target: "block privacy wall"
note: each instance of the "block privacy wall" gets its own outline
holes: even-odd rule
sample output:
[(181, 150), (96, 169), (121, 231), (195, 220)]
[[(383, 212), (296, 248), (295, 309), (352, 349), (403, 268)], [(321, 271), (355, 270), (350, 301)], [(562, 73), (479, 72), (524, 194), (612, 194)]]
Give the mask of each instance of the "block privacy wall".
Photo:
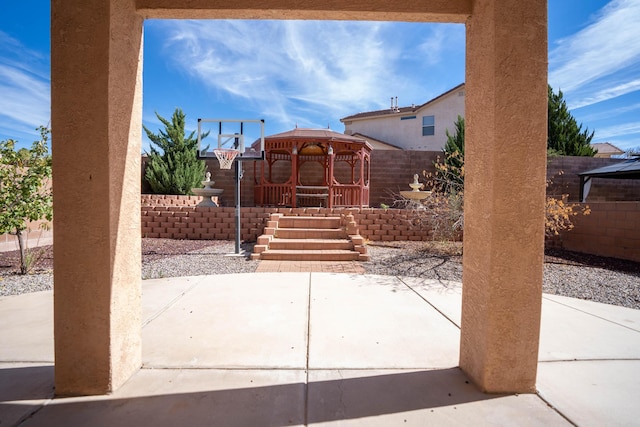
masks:
[[(371, 154), (370, 207), (379, 207), (382, 203), (389, 205), (394, 201), (390, 192), (397, 193), (401, 190), (410, 190), (408, 184), (413, 181), (413, 174), (418, 173), (423, 183), (423, 171), (434, 173), (433, 161), (443, 158), (443, 153), (434, 151), (418, 151), (374, 150)], [(569, 194), (569, 201), (579, 201), (579, 180), (578, 173), (597, 168), (621, 161), (621, 159), (561, 156), (550, 158), (547, 167), (547, 178), (553, 181), (547, 190), (547, 194), (557, 196)], [(588, 201), (629, 201), (640, 200), (640, 180), (598, 179), (594, 180), (589, 196)], [(207, 166), (217, 187), (225, 190), (220, 199), (221, 206), (233, 207), (235, 190), (234, 170), (221, 170), (216, 159), (208, 159)], [(244, 177), (241, 183), (241, 206), (254, 206), (254, 162), (243, 162)], [(273, 174), (273, 182), (284, 183), (290, 178), (290, 164), (283, 161), (275, 162)], [(322, 181), (322, 170), (309, 163), (304, 170), (303, 185), (313, 185)], [(346, 183), (351, 178), (346, 171), (337, 166), (334, 176), (340, 183)], [(150, 193), (150, 187), (144, 179), (144, 170), (146, 157), (142, 157), (142, 194)]]

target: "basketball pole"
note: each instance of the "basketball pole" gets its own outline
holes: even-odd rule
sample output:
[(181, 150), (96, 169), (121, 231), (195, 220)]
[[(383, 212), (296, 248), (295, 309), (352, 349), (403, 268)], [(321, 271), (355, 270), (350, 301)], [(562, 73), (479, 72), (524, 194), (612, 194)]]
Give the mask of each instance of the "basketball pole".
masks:
[[(241, 194), (240, 183), (242, 176), (241, 161), (238, 159), (236, 159), (235, 164), (235, 205), (236, 203), (235, 212), (236, 216), (235, 221), (235, 254), (238, 255), (240, 254), (241, 231)], [(237, 136), (235, 139), (234, 148), (239, 150), (239, 140)], [(241, 121), (240, 126), (240, 134), (243, 134), (243, 124)]]
[(240, 189), (241, 171), (241, 161), (235, 161), (235, 211), (236, 215), (235, 222), (236, 229), (235, 242), (235, 253), (239, 255), (240, 253), (241, 227), (241, 193)]
[[(243, 171), (241, 163), (245, 160), (251, 160), (253, 161), (264, 160), (264, 119), (256, 120), (220, 119), (206, 119), (198, 118), (198, 143), (197, 156), (200, 160), (212, 157), (209, 151), (209, 146), (203, 147), (201, 138), (202, 132), (201, 128), (203, 122), (209, 122), (218, 123), (218, 144), (217, 149), (211, 150), (220, 163), (221, 169), (230, 169), (230, 162), (235, 163), (235, 240), (235, 255), (240, 255), (241, 237), (241, 181), (243, 177)], [(244, 123), (256, 123), (260, 125), (260, 157), (255, 156), (255, 153), (244, 158)], [(239, 134), (236, 130), (233, 134), (223, 133), (223, 122), (239, 124)], [(228, 148), (227, 143), (233, 139), (233, 148)], [(232, 153), (225, 152), (233, 149)], [(232, 158), (230, 154), (235, 153)], [(253, 148), (250, 151), (255, 152)]]

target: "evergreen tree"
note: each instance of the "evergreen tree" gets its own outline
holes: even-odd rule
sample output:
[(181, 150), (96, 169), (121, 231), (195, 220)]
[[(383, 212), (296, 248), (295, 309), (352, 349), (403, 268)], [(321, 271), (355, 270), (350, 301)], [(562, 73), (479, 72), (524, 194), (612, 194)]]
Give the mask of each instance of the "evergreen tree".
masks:
[[(153, 192), (157, 194), (184, 195), (191, 194), (191, 188), (200, 187), (200, 183), (204, 178), (206, 167), (205, 161), (197, 159), (197, 139), (194, 135), (195, 131), (185, 138), (185, 113), (178, 107), (173, 114), (171, 122), (156, 113), (157, 118), (165, 125), (165, 130), (159, 130), (158, 134), (153, 133), (145, 125), (143, 127), (148, 137), (157, 148), (152, 146), (145, 172), (145, 178), (149, 183)], [(206, 137), (209, 131), (201, 136)]]
[(589, 145), (594, 136), (593, 130), (589, 135), (588, 129), (582, 130), (582, 124), (578, 125), (575, 119), (570, 113), (563, 97), (563, 93), (559, 89), (558, 94), (554, 93), (552, 88), (549, 84), (548, 89), (548, 140), (547, 145), (548, 153), (552, 155), (581, 156), (593, 156), (598, 152)]
[(454, 123), (455, 131), (453, 135), (450, 134), (448, 129), (445, 130), (447, 140), (444, 147), (445, 159), (445, 164), (446, 164), (455, 169), (461, 169), (464, 164), (464, 153), (465, 123), (464, 118), (458, 115), (456, 122)]

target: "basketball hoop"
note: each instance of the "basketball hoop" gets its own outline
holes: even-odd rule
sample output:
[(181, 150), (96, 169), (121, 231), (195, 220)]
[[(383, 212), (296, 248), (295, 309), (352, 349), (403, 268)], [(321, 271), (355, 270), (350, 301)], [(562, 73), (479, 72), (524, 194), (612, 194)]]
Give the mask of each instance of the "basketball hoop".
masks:
[(220, 164), (220, 169), (231, 169), (231, 164), (232, 166), (234, 160), (240, 152), (238, 150), (232, 149), (217, 148), (213, 150)]

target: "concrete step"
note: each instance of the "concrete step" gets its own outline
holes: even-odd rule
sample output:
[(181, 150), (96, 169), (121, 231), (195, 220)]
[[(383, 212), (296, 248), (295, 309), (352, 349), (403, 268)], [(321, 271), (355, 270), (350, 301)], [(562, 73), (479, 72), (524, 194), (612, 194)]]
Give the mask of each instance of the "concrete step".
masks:
[(265, 260), (277, 260), (300, 261), (343, 261), (358, 260), (360, 256), (358, 252), (346, 250), (276, 250), (268, 249), (260, 254), (260, 259)]
[(299, 228), (322, 229), (333, 229), (341, 227), (341, 217), (317, 217), (295, 216), (282, 216), (279, 221), (278, 227), (287, 228)]
[(269, 242), (268, 249), (281, 250), (353, 250), (355, 245), (348, 239), (288, 239), (274, 238)]
[(344, 239), (348, 237), (345, 231), (339, 228), (331, 229), (296, 228), (280, 228), (280, 225), (275, 231), (275, 237), (281, 239)]

